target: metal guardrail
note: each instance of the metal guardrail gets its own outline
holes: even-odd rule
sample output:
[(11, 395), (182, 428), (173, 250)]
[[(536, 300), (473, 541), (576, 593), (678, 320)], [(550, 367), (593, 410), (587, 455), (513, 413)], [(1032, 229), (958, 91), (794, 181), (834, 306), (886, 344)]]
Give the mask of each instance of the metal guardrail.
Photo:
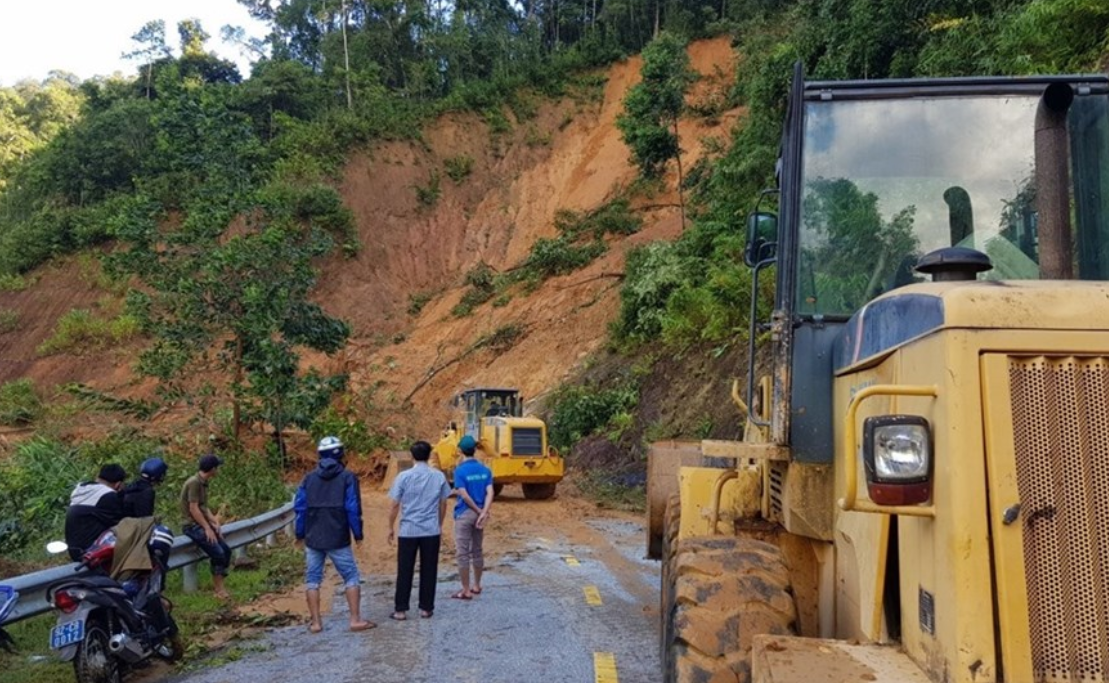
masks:
[[(90, 571), (82, 569), (79, 563), (70, 563), (65, 565), (6, 579), (0, 579), (0, 584), (12, 586), (19, 594), (16, 604), (0, 625), (9, 624), (50, 611), (53, 607), (46, 601), (46, 589), (55, 582), (64, 579), (87, 575)], [(293, 505), (291, 501), (281, 507), (261, 514), (252, 518), (227, 524), (222, 529), (225, 542), (233, 549), (240, 548), (250, 543), (268, 536), (291, 524), (294, 519)], [(189, 566), (207, 557), (188, 536), (180, 535), (175, 538), (168, 565), (171, 570)]]

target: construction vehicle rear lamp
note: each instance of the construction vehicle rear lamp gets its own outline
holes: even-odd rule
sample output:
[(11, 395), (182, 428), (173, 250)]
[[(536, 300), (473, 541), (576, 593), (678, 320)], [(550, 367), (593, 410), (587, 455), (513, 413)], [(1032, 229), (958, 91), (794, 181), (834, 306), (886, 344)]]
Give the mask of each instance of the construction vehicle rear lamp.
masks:
[(921, 416), (901, 415), (867, 417), (864, 422), (863, 460), (867, 478), (870, 498), (877, 504), (888, 505), (902, 505), (923, 503), (929, 500), (932, 459), (932, 447), (929, 422)]

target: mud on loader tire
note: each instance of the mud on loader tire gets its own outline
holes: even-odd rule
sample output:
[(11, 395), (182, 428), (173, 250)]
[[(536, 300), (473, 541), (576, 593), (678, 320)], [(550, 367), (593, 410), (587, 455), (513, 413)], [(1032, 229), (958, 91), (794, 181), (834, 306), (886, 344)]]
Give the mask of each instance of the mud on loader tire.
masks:
[(751, 682), (751, 649), (754, 635), (792, 635), (796, 633), (796, 611), (787, 568), (777, 547), (761, 541), (732, 537), (710, 537), (682, 540), (675, 549), (673, 563), (662, 589), (667, 604), (661, 633), (666, 683), (692, 683), (705, 681), (747, 683)]

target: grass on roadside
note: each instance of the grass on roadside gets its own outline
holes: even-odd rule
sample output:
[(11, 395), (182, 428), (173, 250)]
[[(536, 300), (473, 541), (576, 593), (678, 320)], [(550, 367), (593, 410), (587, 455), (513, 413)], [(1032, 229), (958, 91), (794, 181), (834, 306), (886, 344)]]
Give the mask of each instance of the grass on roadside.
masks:
[(646, 508), (646, 486), (639, 477), (624, 478), (600, 471), (579, 472), (571, 478), (573, 483), (584, 497), (593, 501), (601, 508), (633, 512), (644, 512)]
[[(186, 649), (186, 657), (176, 666), (187, 669), (220, 664), (237, 659), (254, 648), (250, 645), (234, 644), (211, 655), (206, 643), (210, 635), (228, 630), (239, 631), (245, 628), (276, 625), (281, 621), (260, 617), (247, 609), (240, 611), (231, 609), (211, 595), (211, 575), (206, 561), (198, 568), (199, 590), (190, 594), (182, 593), (182, 574), (179, 570), (169, 574), (165, 595), (173, 602), (175, 619), (179, 626)], [(0, 650), (0, 669), (5, 683), (71, 683), (74, 678), (72, 663), (59, 661), (49, 646), (49, 634), (55, 623), (55, 616), (52, 612), (5, 627), (16, 641), (17, 651), (14, 655)], [(235, 604), (244, 605), (266, 594), (280, 592), (295, 584), (300, 578), (303, 566), (303, 556), (288, 539), (275, 546), (253, 545), (247, 555), (258, 562), (257, 567), (233, 569), (227, 579), (227, 587), (235, 597)]]

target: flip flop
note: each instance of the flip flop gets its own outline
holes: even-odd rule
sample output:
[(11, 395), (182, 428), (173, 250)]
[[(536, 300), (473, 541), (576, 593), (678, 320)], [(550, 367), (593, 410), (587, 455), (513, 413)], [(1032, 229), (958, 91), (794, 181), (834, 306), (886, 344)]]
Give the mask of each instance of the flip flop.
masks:
[(404, 621), (408, 618), (404, 612), (395, 612), (390, 615), (391, 619), (398, 621)]
[(420, 612), (420, 617), (424, 619), (428, 619), (432, 618), (434, 612), (430, 611), (422, 610)]
[(472, 596), (473, 595), (477, 595), (482, 593), (482, 589), (480, 587), (476, 587), (471, 589)]
[(459, 591), (450, 596), (452, 599), (467, 600), (471, 600), (472, 596), (466, 592), (462, 591)]
[(355, 632), (359, 632), (369, 630), (375, 628), (377, 625), (373, 622), (367, 621), (360, 624), (350, 625), (350, 631)]
[(322, 625), (310, 625), (308, 629), (310, 633), (315, 634), (321, 633), (323, 629)]

